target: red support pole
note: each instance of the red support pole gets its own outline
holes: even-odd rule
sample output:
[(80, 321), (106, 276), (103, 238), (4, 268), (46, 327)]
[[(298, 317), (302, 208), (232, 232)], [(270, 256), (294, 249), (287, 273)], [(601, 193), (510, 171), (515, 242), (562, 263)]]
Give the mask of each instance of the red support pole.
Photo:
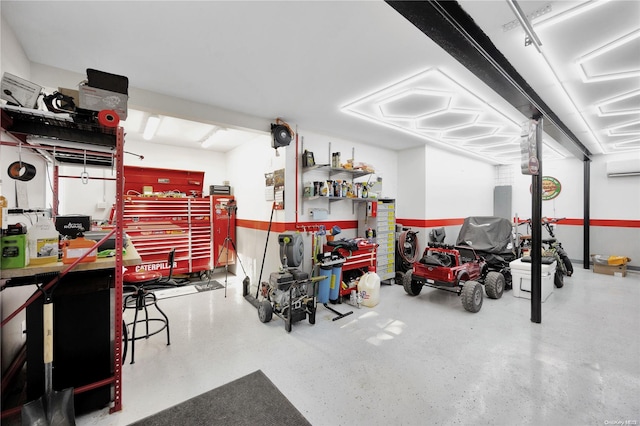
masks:
[(122, 341), (123, 327), (122, 323), (123, 285), (122, 287), (123, 273), (122, 248), (123, 242), (123, 224), (124, 202), (123, 194), (124, 190), (124, 168), (123, 161), (124, 131), (122, 127), (118, 127), (117, 131), (116, 152), (115, 156), (116, 164), (115, 218), (116, 244), (115, 274), (114, 329), (114, 374), (113, 389), (114, 401), (109, 413), (117, 412), (122, 410)]

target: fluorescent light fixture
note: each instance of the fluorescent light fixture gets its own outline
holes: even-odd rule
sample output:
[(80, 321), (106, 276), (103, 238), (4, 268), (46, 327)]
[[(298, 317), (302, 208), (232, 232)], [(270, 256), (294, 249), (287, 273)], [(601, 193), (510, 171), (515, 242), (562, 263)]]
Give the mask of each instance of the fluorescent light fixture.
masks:
[(156, 115), (150, 115), (147, 120), (143, 135), (144, 140), (151, 140), (155, 134), (159, 126), (160, 122), (160, 117)]
[(510, 7), (526, 33), (529, 41), (534, 44), (538, 52), (542, 52), (540, 48), (542, 44), (539, 38), (535, 32), (529, 21), (527, 17), (522, 10), (515, 0), (507, 0), (507, 2)]
[(201, 144), (202, 149), (203, 148), (208, 148), (212, 146), (216, 143), (217, 135), (219, 132), (223, 132), (227, 130), (226, 128), (218, 127), (219, 126), (214, 126), (213, 130), (211, 132), (205, 139)]

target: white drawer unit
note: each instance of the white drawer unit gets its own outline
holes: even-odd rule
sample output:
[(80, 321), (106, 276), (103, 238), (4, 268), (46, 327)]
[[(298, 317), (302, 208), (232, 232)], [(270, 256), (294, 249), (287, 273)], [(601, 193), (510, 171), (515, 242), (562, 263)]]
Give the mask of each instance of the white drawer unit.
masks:
[(358, 237), (367, 237), (367, 233), (370, 228), (373, 231), (375, 240), (377, 244), (376, 272), (380, 277), (381, 281), (389, 280), (392, 284), (395, 280), (395, 219), (396, 215), (395, 210), (395, 199), (390, 199), (383, 198), (359, 203), (358, 210)]

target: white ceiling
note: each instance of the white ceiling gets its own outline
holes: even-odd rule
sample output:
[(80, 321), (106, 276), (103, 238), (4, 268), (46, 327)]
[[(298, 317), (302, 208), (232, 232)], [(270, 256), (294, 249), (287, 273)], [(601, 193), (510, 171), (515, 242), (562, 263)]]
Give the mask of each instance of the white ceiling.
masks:
[[(383, 1), (267, 1), (75, 2), (1, 1), (0, 8), (4, 21), (13, 28), (30, 61), (84, 74), (87, 67), (127, 76), (131, 86), (274, 121), (278, 117), (305, 130), (398, 150), (431, 143), (500, 164), (518, 158), (519, 126), (527, 119)], [(542, 54), (524, 43), (524, 34), (520, 26), (506, 31), (502, 26), (516, 19), (506, 1), (465, 1), (459, 2), (530, 85), (593, 154), (640, 150), (640, 19), (640, 2), (619, 0), (609, 2), (555, 24), (540, 26), (538, 22), (564, 13), (586, 2), (558, 1), (520, 1), (525, 14), (546, 7), (544, 15), (531, 21), (542, 42)], [(190, 139), (196, 145), (214, 128), (209, 125), (190, 128), (177, 119), (167, 118), (160, 130), (175, 132), (159, 142), (170, 143), (176, 138)], [(147, 115), (131, 110), (125, 124), (129, 136), (139, 131)], [(616, 73), (617, 80), (586, 82), (581, 79), (580, 68), (593, 79)], [(570, 155), (547, 137), (549, 149), (544, 155)], [(603, 47), (626, 36), (626, 42), (607, 51)]]

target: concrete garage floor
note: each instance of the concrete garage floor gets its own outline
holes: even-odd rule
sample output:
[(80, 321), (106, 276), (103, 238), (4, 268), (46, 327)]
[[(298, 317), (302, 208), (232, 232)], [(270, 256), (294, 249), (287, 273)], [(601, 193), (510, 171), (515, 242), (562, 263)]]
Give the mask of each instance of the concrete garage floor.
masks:
[[(640, 273), (630, 273), (624, 278), (596, 274), (579, 266), (562, 289), (556, 289), (542, 306), (542, 324), (530, 322), (530, 300), (514, 297), (509, 290), (499, 301), (486, 298), (479, 314), (465, 312), (457, 295), (425, 287), (418, 297), (408, 296), (401, 285), (382, 285), (379, 306), (356, 308), (346, 304), (334, 306), (339, 311), (353, 310), (354, 314), (333, 322), (334, 314), (320, 305), (316, 324), (312, 326), (307, 321), (294, 323), (292, 332), (286, 334), (282, 320), (276, 316), (268, 325), (260, 322), (255, 308), (242, 297), (241, 277), (229, 277), (226, 299), (223, 289), (163, 299), (160, 303), (171, 320), (171, 346), (167, 346), (162, 334), (136, 344), (136, 364), (123, 366), (123, 411), (110, 415), (106, 409), (77, 418), (78, 425), (125, 425), (260, 369), (313, 425), (363, 425), (490, 424), (577, 425), (638, 424), (640, 420)], [(213, 277), (224, 283), (224, 274)], [(237, 401), (249, 405), (252, 401)]]

